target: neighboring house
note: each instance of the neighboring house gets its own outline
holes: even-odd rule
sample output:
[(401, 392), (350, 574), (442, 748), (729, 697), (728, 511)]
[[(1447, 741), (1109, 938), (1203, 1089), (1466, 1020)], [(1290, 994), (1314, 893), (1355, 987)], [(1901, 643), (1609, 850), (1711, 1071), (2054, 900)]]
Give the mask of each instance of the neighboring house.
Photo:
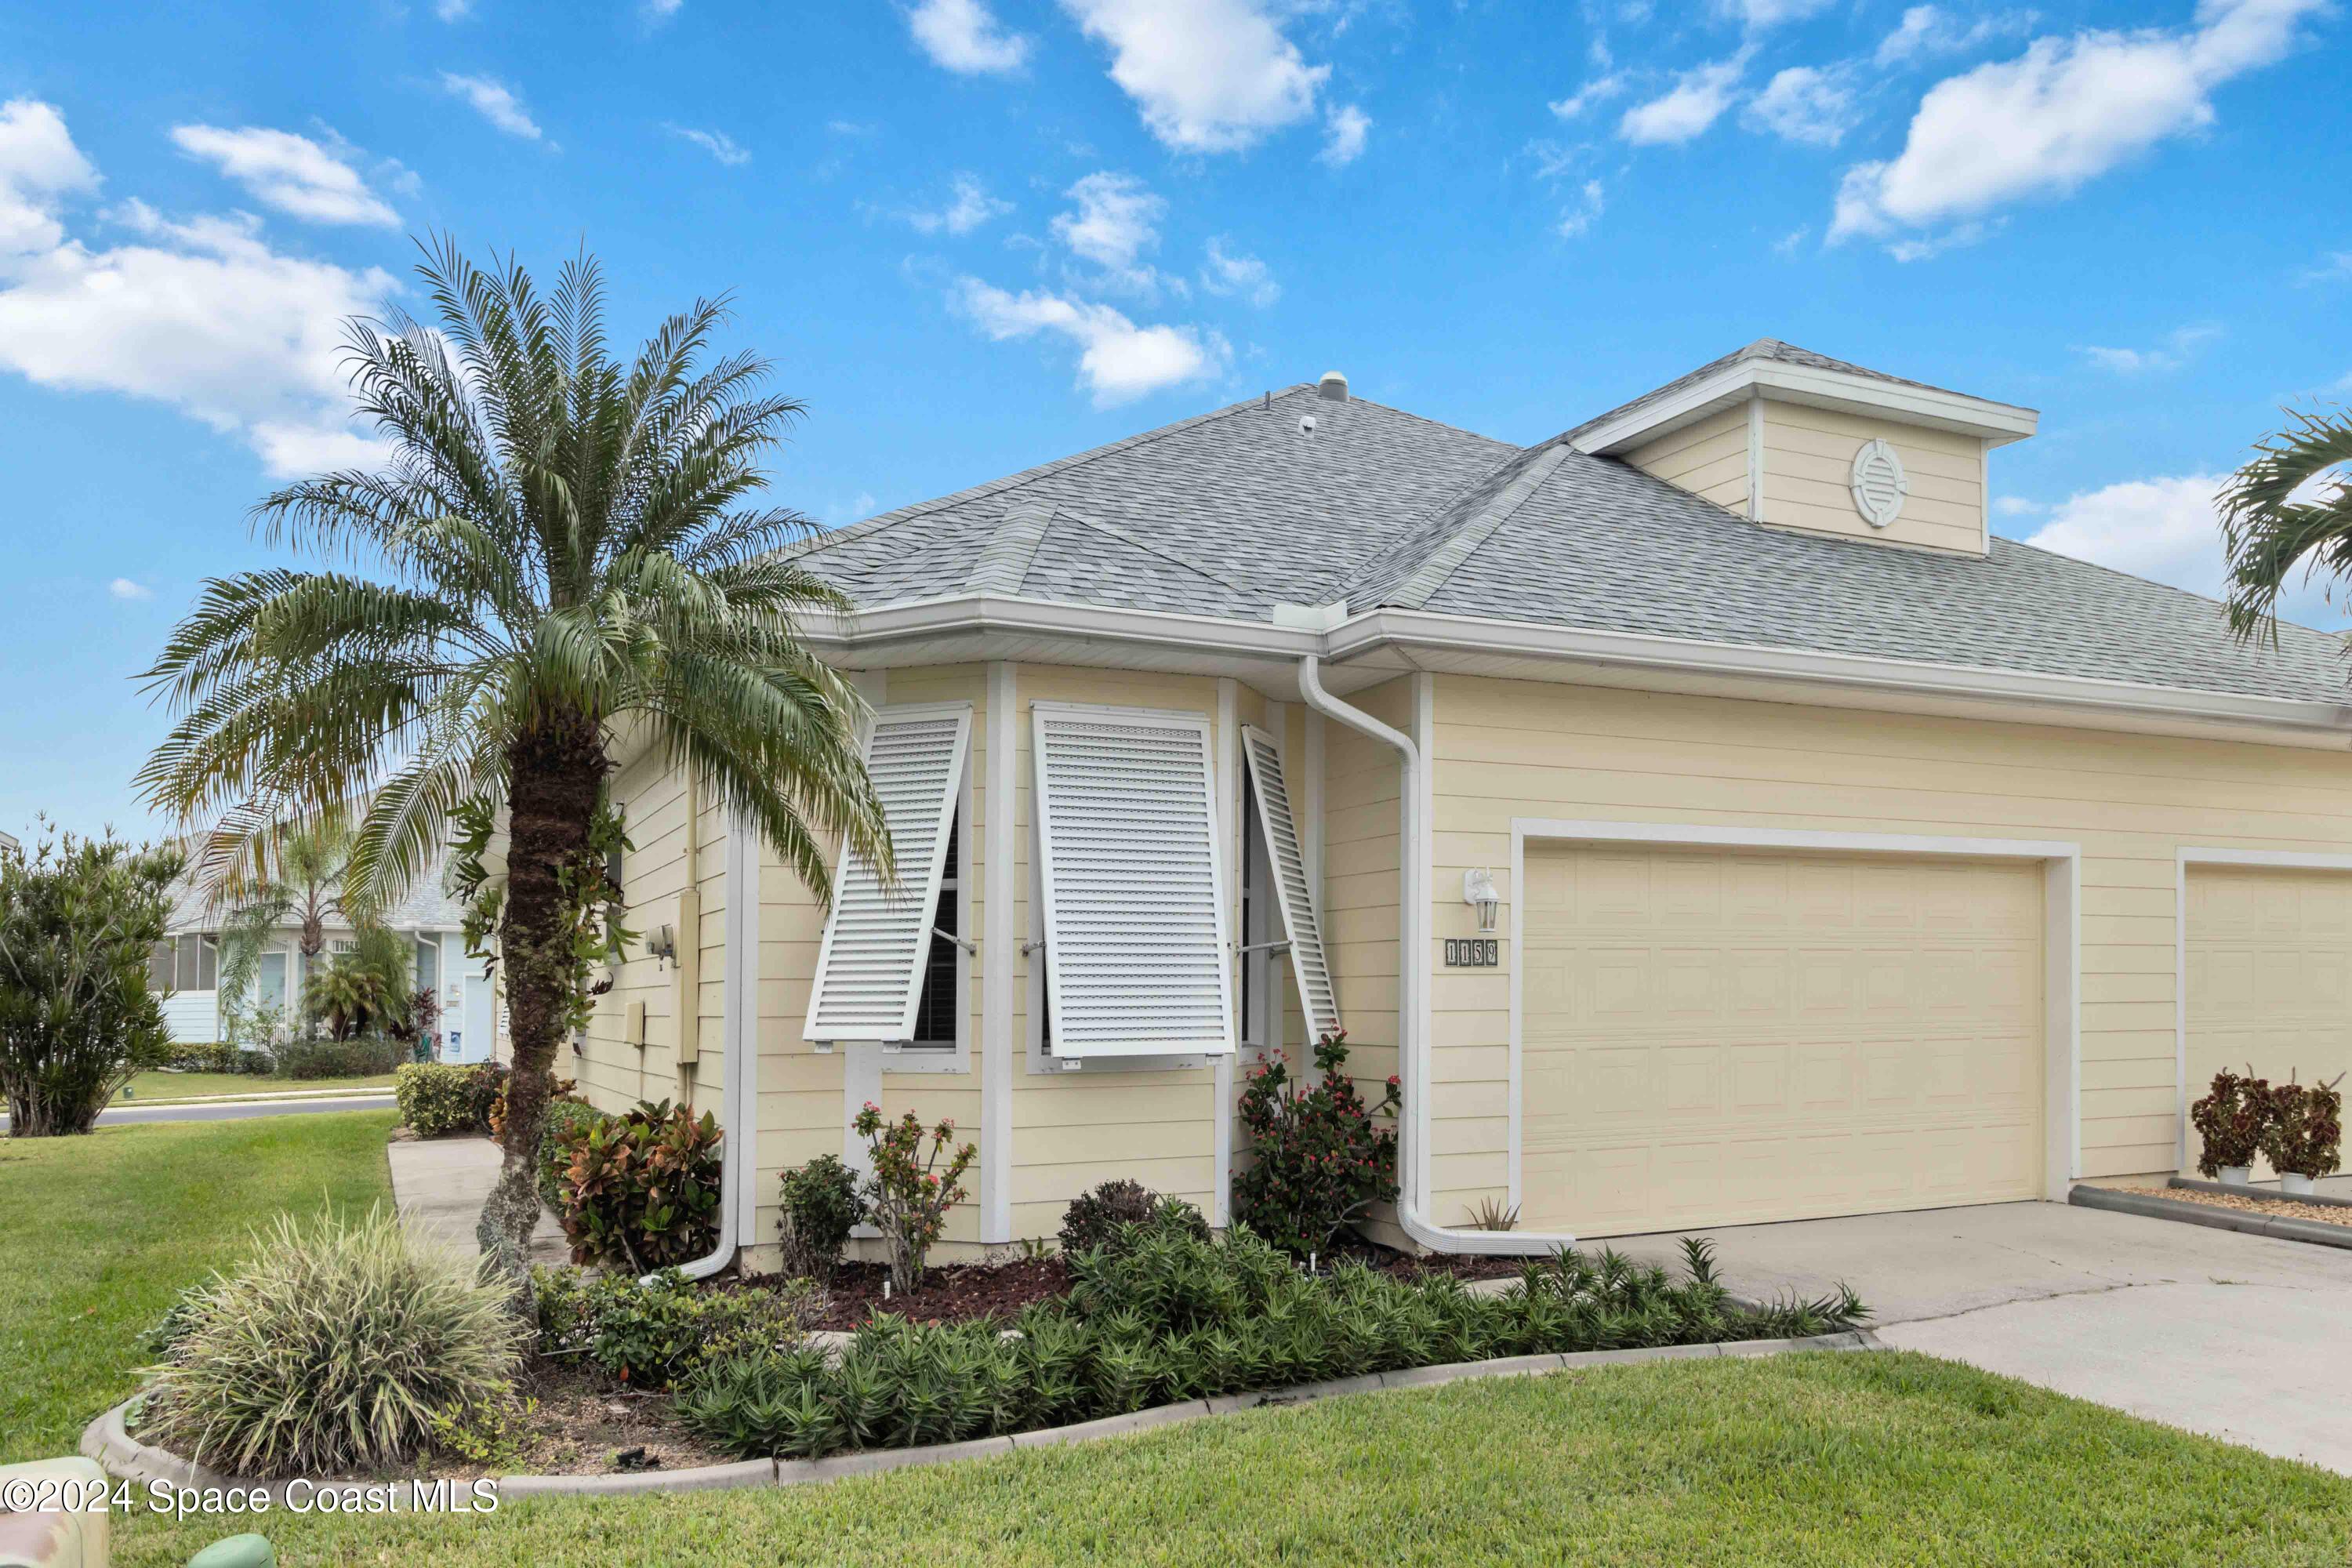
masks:
[[(853, 865), (833, 914), (657, 753), (628, 758), (614, 778), (635, 846), (624, 869), (633, 924), (675, 958), (633, 952), (575, 1059), (585, 1089), (607, 1108), (667, 1095), (734, 1117), (753, 1151), (739, 1237), (772, 1247), (778, 1173), (818, 1154), (858, 1152), (847, 1123), (864, 1101), (953, 1119), (982, 1153), (948, 1237), (965, 1247), (1052, 1234), (1068, 1198), (1124, 1174), (1228, 1218), (1237, 1075), (1258, 1049), (1345, 1023), (1360, 1080), (1402, 1078), (1402, 1192), (1389, 1236), (1440, 1249), (1507, 1250), (1644, 1230), (2063, 1196), (2071, 1179), (2170, 1172), (2184, 1160), (2184, 1103), (2219, 1063), (2322, 1078), (2352, 1066), (2342, 986), (2352, 967), (2352, 716), (2338, 639), (2286, 626), (2275, 648), (2235, 643), (2212, 601), (1990, 535), (1988, 456), (2036, 429), (2033, 411), (1913, 383), (1767, 340), (1524, 449), (1363, 400), (1331, 375), (823, 535), (802, 557), (858, 605), (812, 636), (877, 709), (871, 749), (907, 891), (894, 903)], [(1512, 1236), (1468, 1228), (1486, 1202), (1521, 1210)]]
[(16, 854), (20, 848), (19, 841), (13, 836), (5, 832), (0, 832), (0, 855)]
[[(459, 904), (443, 890), (446, 854), (416, 880), (407, 896), (388, 913), (384, 925), (415, 940), (416, 954), (413, 973), (418, 987), (436, 987), (443, 1008), (437, 1030), (443, 1060), (489, 1060), (491, 986), (465, 955)], [(151, 957), (151, 987), (169, 993), (163, 1006), (175, 1041), (202, 1043), (226, 1039), (218, 984), (223, 911), (189, 876), (177, 886), (167, 941), (158, 945)], [(298, 1013), (306, 976), (299, 923), (275, 931), (260, 956), (249, 1006), (280, 1007), (290, 1023)], [(327, 945), (314, 962), (323, 963), (350, 946), (355, 934), (344, 917), (331, 911), (324, 931)]]

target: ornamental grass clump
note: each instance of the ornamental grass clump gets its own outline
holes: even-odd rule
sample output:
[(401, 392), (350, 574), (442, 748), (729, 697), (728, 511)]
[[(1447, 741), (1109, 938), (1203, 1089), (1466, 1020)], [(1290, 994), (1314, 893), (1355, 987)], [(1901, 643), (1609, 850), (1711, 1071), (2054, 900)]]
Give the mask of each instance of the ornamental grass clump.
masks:
[(180, 1304), (180, 1322), (144, 1408), (140, 1436), (208, 1467), (255, 1477), (381, 1470), (406, 1464), (430, 1447), (436, 1415), (446, 1420), (491, 1409), (509, 1399), (522, 1348), (507, 1284), (478, 1279), (476, 1259), (399, 1220), (381, 1205), (350, 1221), (325, 1211), (307, 1223), (284, 1215), (258, 1234), (253, 1257)]

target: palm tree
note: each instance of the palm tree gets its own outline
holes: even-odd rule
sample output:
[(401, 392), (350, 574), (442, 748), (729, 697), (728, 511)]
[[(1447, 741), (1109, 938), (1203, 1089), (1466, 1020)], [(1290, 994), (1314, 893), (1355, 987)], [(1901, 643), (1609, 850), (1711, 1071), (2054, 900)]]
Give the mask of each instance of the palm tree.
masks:
[(338, 817), (317, 820), (275, 835), (263, 848), (261, 874), (233, 895), (221, 921), (218, 980), (220, 991), (234, 1016), (258, 973), (261, 955), (277, 931), (291, 925), (297, 929), (301, 973), (312, 973), (325, 945), (327, 919), (342, 911), (341, 887), (352, 849), (350, 827)]
[(2290, 427), (2255, 444), (2256, 457), (2233, 475), (2218, 497), (2229, 570), (2227, 609), (2232, 631), (2242, 638), (2276, 637), (2276, 602), (2296, 567), (2341, 577), (2352, 575), (2352, 420), (2340, 410), (2326, 414), (2289, 411)]
[(691, 772), (820, 897), (831, 891), (821, 844), (839, 834), (887, 868), (887, 835), (858, 750), (862, 700), (800, 640), (802, 617), (846, 603), (778, 548), (807, 535), (803, 516), (760, 503), (763, 459), (803, 411), (799, 402), (761, 393), (768, 363), (741, 353), (697, 367), (728, 307), (707, 300), (667, 320), (625, 364), (608, 351), (600, 268), (583, 253), (546, 298), (513, 259), (483, 271), (447, 240), (419, 247), (430, 327), (398, 310), (350, 324), (345, 351), (356, 403), (391, 448), (384, 468), (350, 469), (288, 486), (255, 508), (257, 533), (362, 569), (262, 570), (209, 581), (148, 676), (181, 716), (139, 776), (150, 797), (190, 823), (217, 821), (205, 851), (215, 877), (248, 875), (275, 823), (323, 821), (362, 798), (344, 890), (386, 908), (448, 841), (453, 819), (498, 817), (507, 828), (503, 889), (478, 912), (495, 932), (509, 1010), (514, 1060), (501, 1179), (481, 1212), (484, 1249), (528, 1291), (524, 1246), (539, 1209), (533, 1170), (551, 1062), (579, 995), (580, 889), (604, 886), (590, 840), (625, 726)]

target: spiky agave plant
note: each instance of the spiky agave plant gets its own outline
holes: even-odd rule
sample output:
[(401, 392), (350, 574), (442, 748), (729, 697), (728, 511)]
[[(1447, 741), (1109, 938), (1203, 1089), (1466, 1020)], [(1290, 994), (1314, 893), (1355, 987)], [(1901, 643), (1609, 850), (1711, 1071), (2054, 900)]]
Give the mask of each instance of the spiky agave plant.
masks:
[(887, 835), (856, 742), (861, 701), (801, 640), (803, 619), (845, 601), (779, 549), (805, 534), (799, 514), (761, 504), (763, 457), (781, 441), (802, 405), (759, 391), (769, 366), (745, 353), (698, 368), (727, 307), (707, 300), (671, 318), (626, 362), (610, 352), (598, 267), (583, 254), (545, 298), (519, 263), (478, 268), (445, 239), (416, 268), (434, 319), (352, 322), (345, 353), (358, 407), (383, 437), (385, 462), (299, 482), (266, 498), (254, 515), (260, 536), (328, 557), (329, 570), (266, 569), (210, 581), (148, 675), (182, 715), (139, 777), (151, 800), (211, 833), (206, 861), (224, 881), (267, 871), (256, 862), (287, 822), (326, 821), (360, 800), (343, 892), (386, 908), (437, 854), (460, 811), (497, 813), (509, 831), (495, 943), (509, 1001), (514, 1058), (501, 1174), (479, 1226), (486, 1251), (527, 1291), (525, 1243), (539, 1209), (534, 1170), (551, 1064), (576, 999), (580, 889), (602, 885), (591, 841), (622, 731), (642, 733), (752, 827), (821, 899), (830, 892), (822, 842), (842, 833), (887, 871)]

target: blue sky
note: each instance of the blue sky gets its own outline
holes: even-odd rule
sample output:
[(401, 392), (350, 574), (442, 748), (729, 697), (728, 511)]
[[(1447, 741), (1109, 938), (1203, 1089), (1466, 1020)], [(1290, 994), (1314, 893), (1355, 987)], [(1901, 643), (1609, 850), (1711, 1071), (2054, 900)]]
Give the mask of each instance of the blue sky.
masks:
[(413, 294), (411, 234), (444, 229), (551, 270), (583, 241), (605, 258), (625, 335), (699, 293), (733, 293), (735, 343), (765, 353), (812, 413), (776, 469), (776, 498), (830, 525), (948, 490), (1338, 367), (1362, 395), (1510, 440), (1535, 440), (1751, 339), (1773, 335), (1902, 374), (2042, 409), (2042, 435), (1994, 457), (1999, 529), (2200, 589), (2215, 580), (2210, 492), (2278, 411), (2352, 389), (2351, 108), (2341, 89), (2349, 18), (2319, 0), (2200, 0), (2009, 7), (1948, 0), (1710, 0), (1687, 5), (1432, 0), (824, 0), (755, 7), (702, 0), (377, 0), (312, 23), (266, 6), (157, 6), (128, 26), (16, 0), (0, 9), (0, 433), (10, 499), (0, 695), (0, 829), (45, 809), (72, 827), (151, 827), (128, 780), (165, 724), (134, 683), (204, 576), (260, 563), (247, 509), (277, 480), (365, 454), (339, 411), (339, 318)]

